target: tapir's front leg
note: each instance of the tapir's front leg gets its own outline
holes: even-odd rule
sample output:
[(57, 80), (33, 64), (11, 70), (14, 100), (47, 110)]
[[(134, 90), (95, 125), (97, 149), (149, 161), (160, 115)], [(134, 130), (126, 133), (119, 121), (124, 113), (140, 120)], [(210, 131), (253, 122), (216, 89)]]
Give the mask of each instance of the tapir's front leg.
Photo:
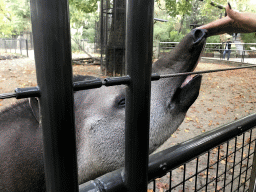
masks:
[(231, 7), (229, 3), (226, 7), (227, 16), (207, 24), (200, 27), (199, 28), (208, 30), (208, 36), (219, 35), (219, 34), (230, 33), (247, 33), (256, 32), (256, 14), (254, 13), (240, 13), (231, 9)]

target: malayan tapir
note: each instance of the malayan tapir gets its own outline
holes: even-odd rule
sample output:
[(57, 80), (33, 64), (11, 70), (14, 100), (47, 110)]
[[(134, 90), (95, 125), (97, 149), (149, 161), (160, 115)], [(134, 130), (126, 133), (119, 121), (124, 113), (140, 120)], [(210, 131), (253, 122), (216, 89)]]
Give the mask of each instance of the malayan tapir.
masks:
[[(125, 105), (125, 84), (120, 86), (108, 87), (75, 92), (74, 95), (77, 148), (78, 170), (79, 184), (95, 178), (96, 177), (124, 166), (124, 139)], [(35, 98), (30, 98), (18, 102), (3, 110), (0, 114), (0, 191), (45, 191), (45, 183), (43, 161), (43, 154), (42, 129), (38, 119), (39, 107)], [(201, 81), (201, 76), (196, 76), (188, 78), (185, 76), (181, 76), (152, 82), (150, 126), (150, 144), (149, 148), (151, 153), (167, 140), (182, 122), (188, 109), (198, 97)], [(194, 70), (197, 64), (206, 40), (206, 30), (200, 29), (190, 31), (184, 38), (175, 49), (154, 63), (152, 69), (154, 73), (165, 74), (170, 74), (182, 72), (188, 72)], [(80, 76), (78, 80), (82, 80)]]

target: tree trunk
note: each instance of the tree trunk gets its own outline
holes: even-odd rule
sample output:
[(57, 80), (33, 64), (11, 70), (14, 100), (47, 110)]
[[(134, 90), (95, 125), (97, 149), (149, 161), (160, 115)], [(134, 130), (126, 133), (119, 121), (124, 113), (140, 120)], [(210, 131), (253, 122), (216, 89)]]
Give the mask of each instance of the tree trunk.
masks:
[(112, 19), (111, 23), (111, 27), (106, 50), (106, 65), (107, 75), (114, 76), (122, 75), (125, 74), (125, 63), (124, 65), (125, 58), (124, 60), (125, 54), (125, 0), (114, 0), (113, 3)]

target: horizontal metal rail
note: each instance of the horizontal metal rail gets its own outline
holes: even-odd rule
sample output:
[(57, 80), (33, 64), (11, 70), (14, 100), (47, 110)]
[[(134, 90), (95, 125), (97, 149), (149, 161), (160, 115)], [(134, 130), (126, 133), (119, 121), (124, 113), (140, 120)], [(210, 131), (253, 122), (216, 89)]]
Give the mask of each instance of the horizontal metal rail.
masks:
[[(149, 156), (148, 182), (165, 175), (171, 170), (176, 168), (182, 165), (215, 147), (237, 136), (238, 136), (251, 129), (256, 126), (256, 114), (253, 114), (236, 121), (230, 123), (210, 131), (184, 142), (165, 150)], [(104, 175), (92, 181), (90, 181), (79, 186), (79, 192), (91, 191), (89, 192), (103, 191), (107, 192), (114, 191), (120, 191), (124, 189), (124, 170), (125, 169), (121, 168), (115, 171)]]
[(160, 75), (160, 79), (163, 78), (177, 77), (180, 76), (192, 75), (201, 74), (209, 73), (218, 72), (226, 71), (235, 70), (241, 69), (252, 68), (256, 67), (256, 65), (251, 65), (247, 66), (240, 67), (228, 68), (221, 69), (211, 70), (200, 71), (190, 72), (180, 73), (170, 74)]
[[(96, 78), (92, 80), (80, 81), (74, 82), (73, 85), (73, 90), (76, 91), (84, 90), (89, 89), (98, 88), (104, 85), (104, 86), (108, 86), (125, 85), (129, 84), (130, 80), (130, 76), (126, 76), (122, 77), (118, 77), (106, 78), (102, 81), (100, 78)], [(248, 66), (238, 67), (221, 69), (190, 72), (181, 73), (169, 74), (160, 75), (158, 74), (152, 74), (151, 79), (153, 81), (158, 80), (164, 78), (168, 78), (182, 76), (193, 75), (209, 73), (226, 71), (235, 70), (241, 69), (252, 68), (256, 67), (256, 65), (250, 65)], [(40, 97), (40, 91), (38, 87), (30, 87), (28, 88), (17, 88), (14, 93), (6, 93), (0, 94), (0, 99), (4, 99), (13, 98), (19, 99), (31, 97)]]

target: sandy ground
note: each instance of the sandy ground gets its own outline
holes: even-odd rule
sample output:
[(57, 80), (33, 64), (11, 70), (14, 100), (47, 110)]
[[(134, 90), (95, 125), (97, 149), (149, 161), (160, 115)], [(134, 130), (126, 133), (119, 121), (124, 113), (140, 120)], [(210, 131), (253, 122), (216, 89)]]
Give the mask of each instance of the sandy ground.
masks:
[[(240, 70), (205, 74), (204, 73), (199, 97), (189, 110), (184, 121), (177, 131), (172, 136), (159, 150), (162, 150), (169, 147), (194, 137), (219, 126), (256, 112), (256, 80), (256, 71), (252, 69), (244, 69)], [(27, 58), (0, 60), (0, 93), (6, 93), (13, 92), (17, 88), (28, 87), (37, 85), (35, 66), (34, 60)], [(93, 75), (100, 76), (100, 65), (94, 65), (84, 66), (82, 65), (73, 65), (73, 73), (83, 75)], [(200, 62), (196, 70), (200, 71), (204, 70), (225, 68), (229, 68), (230, 66), (221, 64), (201, 63)], [(165, 191), (165, 185), (169, 177), (167, 176), (165, 179), (157, 181), (157, 187), (159, 191)], [(5, 100), (0, 100), (0, 110), (16, 101), (16, 99), (7, 99)], [(186, 187), (187, 191), (193, 191), (193, 188)], [(177, 189), (176, 191), (181, 191)]]

